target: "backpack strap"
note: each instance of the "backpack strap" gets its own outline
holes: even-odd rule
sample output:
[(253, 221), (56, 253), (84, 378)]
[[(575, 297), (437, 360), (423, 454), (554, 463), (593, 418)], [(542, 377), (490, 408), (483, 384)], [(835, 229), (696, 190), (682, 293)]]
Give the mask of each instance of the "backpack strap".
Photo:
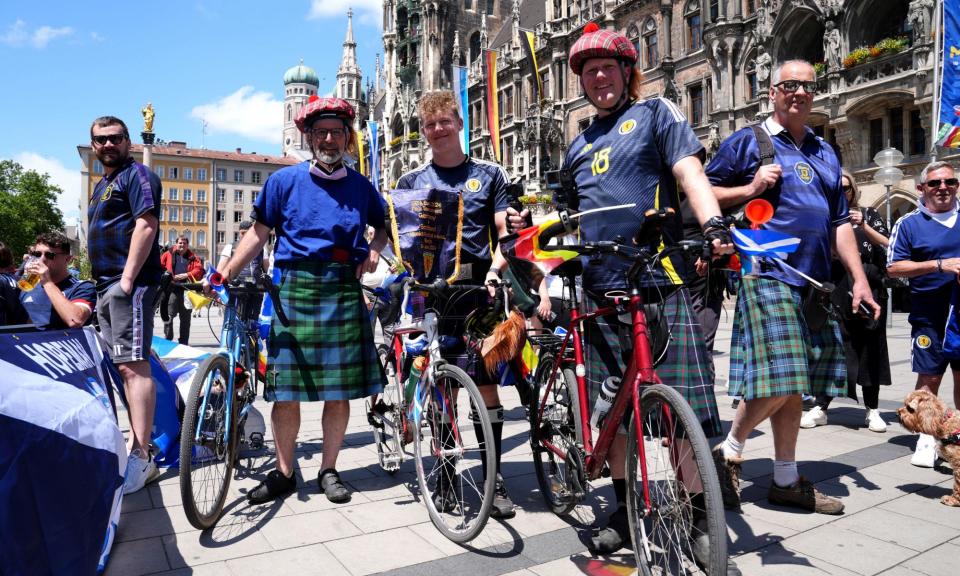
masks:
[(762, 124), (757, 123), (750, 126), (753, 131), (759, 147), (760, 153), (760, 166), (772, 164), (775, 156), (774, 146), (769, 134), (763, 129)]

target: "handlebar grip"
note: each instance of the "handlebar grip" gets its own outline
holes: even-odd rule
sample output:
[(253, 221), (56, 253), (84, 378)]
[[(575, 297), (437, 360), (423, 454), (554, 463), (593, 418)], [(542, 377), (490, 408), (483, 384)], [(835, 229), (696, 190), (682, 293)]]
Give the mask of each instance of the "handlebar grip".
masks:
[(173, 283), (173, 285), (180, 287), (187, 290), (197, 291), (202, 292), (203, 290), (203, 283), (189, 282), (191, 283)]
[(539, 242), (540, 246), (544, 246), (556, 237), (574, 232), (577, 228), (577, 222), (571, 219), (569, 212), (565, 211), (558, 212), (559, 221), (553, 223), (548, 226), (540, 233)]

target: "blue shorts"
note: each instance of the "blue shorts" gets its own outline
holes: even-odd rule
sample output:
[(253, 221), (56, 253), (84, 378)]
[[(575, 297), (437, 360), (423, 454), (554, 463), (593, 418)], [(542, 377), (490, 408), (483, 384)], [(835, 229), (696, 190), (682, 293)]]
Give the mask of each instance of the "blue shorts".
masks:
[(928, 375), (944, 375), (948, 364), (953, 371), (960, 371), (960, 360), (949, 361), (942, 356), (942, 344), (944, 336), (944, 329), (942, 325), (939, 330), (934, 326), (927, 325), (912, 328), (911, 338), (912, 371), (917, 374)]

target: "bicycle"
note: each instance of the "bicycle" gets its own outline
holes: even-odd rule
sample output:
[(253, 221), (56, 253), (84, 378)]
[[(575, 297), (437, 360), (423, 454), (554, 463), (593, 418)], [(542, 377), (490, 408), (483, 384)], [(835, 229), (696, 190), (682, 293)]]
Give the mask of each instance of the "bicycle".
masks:
[[(289, 324), (279, 301), (278, 292), (269, 275), (263, 273), (252, 282), (246, 281), (223, 286), (227, 294), (219, 350), (204, 360), (193, 379), (187, 399), (180, 438), (180, 488), (185, 514), (191, 525), (201, 530), (215, 525), (222, 513), (233, 470), (239, 458), (240, 446), (248, 442), (244, 430), (247, 415), (257, 396), (258, 370), (257, 323), (247, 318), (255, 318), (259, 310), (251, 310), (262, 295), (268, 292), (273, 300), (275, 313), (282, 324)], [(251, 450), (263, 447), (263, 435), (254, 432), (249, 440)], [(203, 290), (201, 283), (184, 283), (179, 286), (192, 290)]]
[(492, 428), (477, 386), (461, 368), (448, 363), (442, 358), (443, 338), (439, 333), (439, 316), (435, 310), (427, 310), (423, 318), (414, 320), (407, 310), (412, 291), (421, 291), (443, 298), (450, 291), (478, 290), (484, 287), (458, 284), (448, 286), (442, 280), (429, 284), (421, 284), (408, 277), (402, 280), (402, 300), (392, 313), (394, 319), (399, 312), (399, 321), (393, 326), (390, 343), (381, 356), (387, 377), (384, 393), (368, 402), (368, 419), (373, 429), (382, 468), (392, 473), (398, 469), (406, 453), (405, 445), (413, 443), (418, 485), (432, 522), (443, 535), (454, 542), (465, 543), (476, 537), (486, 525), (492, 507), (495, 476), (495, 450), (492, 442), (481, 442), (476, 433), (475, 424), (479, 424), (484, 439), (492, 438)]
[[(703, 243), (684, 241), (657, 254), (655, 246), (661, 243), (658, 226), (673, 210), (648, 211), (638, 236), (644, 240), (639, 247), (618, 242), (602, 241), (562, 247), (586, 256), (613, 254), (632, 263), (626, 275), (630, 288), (625, 298), (585, 315), (574, 305), (570, 311), (570, 322), (561, 344), (542, 355), (536, 374), (536, 391), (530, 406), (531, 440), (538, 483), (547, 505), (558, 515), (568, 514), (585, 496), (588, 483), (601, 477), (608, 452), (627, 409), (633, 409), (627, 436), (626, 465), (628, 519), (635, 558), (641, 575), (704, 572), (713, 576), (725, 573), (727, 557), (726, 530), (720, 488), (709, 445), (694, 412), (678, 392), (662, 383), (656, 374), (639, 278), (663, 256), (675, 251), (703, 249)], [(631, 318), (633, 350), (620, 385), (595, 441), (590, 426), (581, 327), (584, 322), (597, 317), (628, 312)], [(542, 232), (540, 244), (545, 246), (551, 236), (572, 231), (561, 222)], [(564, 283), (572, 302), (577, 302), (576, 284), (568, 279)], [(706, 533), (708, 549), (696, 551), (694, 540)]]

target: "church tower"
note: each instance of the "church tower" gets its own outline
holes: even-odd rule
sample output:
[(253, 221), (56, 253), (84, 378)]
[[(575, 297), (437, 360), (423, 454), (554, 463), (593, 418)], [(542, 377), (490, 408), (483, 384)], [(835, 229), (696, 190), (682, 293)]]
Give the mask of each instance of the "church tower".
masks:
[(305, 137), (300, 133), (295, 124), (296, 115), (307, 102), (311, 95), (315, 95), (319, 86), (319, 80), (315, 71), (311, 68), (304, 65), (302, 58), (300, 64), (288, 69), (284, 75), (284, 107), (283, 138), (282, 151), (284, 156), (292, 155), (305, 160), (311, 156)]
[(362, 74), (356, 58), (356, 43), (354, 39), (352, 27), (352, 9), (348, 9), (348, 23), (346, 35), (343, 45), (342, 59), (336, 77), (335, 95), (351, 104), (357, 113), (354, 128), (358, 129), (361, 124), (362, 112), (365, 108), (365, 98), (362, 92)]

